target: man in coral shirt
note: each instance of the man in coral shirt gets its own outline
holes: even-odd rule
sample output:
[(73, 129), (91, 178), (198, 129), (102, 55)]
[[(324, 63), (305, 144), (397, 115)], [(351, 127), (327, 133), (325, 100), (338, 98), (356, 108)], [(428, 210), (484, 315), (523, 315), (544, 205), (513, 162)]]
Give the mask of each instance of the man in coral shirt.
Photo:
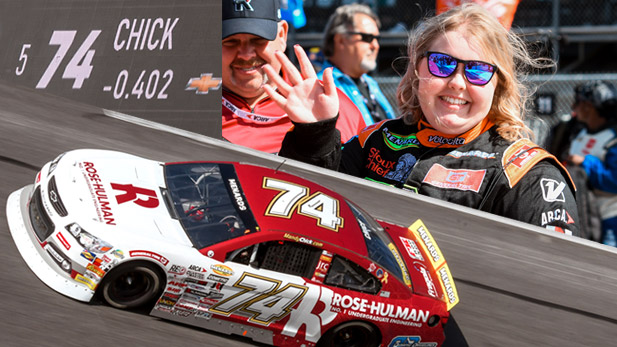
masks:
[[(269, 82), (262, 68), (264, 64), (269, 64), (277, 71), (281, 71), (281, 65), (274, 57), (276, 51), (284, 52), (287, 44), (288, 23), (280, 19), (279, 0), (223, 0), (222, 51), (222, 69), (223, 87), (222, 110), (222, 135), (224, 139), (234, 143), (270, 153), (278, 153), (284, 136), (293, 125), (285, 113), (264, 91), (263, 85)], [(361, 113), (349, 98), (339, 91), (340, 104), (339, 115), (336, 126), (341, 132), (341, 141), (345, 142), (366, 127)]]

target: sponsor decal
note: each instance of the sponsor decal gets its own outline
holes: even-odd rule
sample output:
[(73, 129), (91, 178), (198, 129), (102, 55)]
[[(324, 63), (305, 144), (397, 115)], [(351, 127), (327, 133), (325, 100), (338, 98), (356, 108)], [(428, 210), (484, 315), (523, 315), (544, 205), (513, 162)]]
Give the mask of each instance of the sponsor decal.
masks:
[(423, 264), (415, 262), (414, 265), (415, 269), (421, 273), (422, 274), (427, 286), (427, 290), (429, 295), (436, 298), (438, 297), (437, 289), (429, 272)]
[(220, 283), (224, 284), (228, 282), (229, 279), (225, 277), (218, 276), (213, 274), (209, 274), (211, 275), (208, 275), (207, 279), (210, 280)]
[(116, 258), (120, 259), (124, 259), (124, 254), (122, 250), (117, 249), (117, 250), (112, 251), (111, 254), (113, 254)]
[(424, 178), (422, 182), (439, 188), (448, 189), (455, 189), (459, 190), (479, 192), (487, 170), (458, 170), (446, 168), (439, 164), (434, 164)]
[(79, 165), (82, 170), (83, 175), (87, 182), (98, 217), (99, 221), (109, 225), (116, 225), (113, 211), (112, 210), (110, 201), (104, 186), (96, 168), (92, 162), (81, 162)]
[[(410, 287), (411, 287), (411, 280), (406, 266), (405, 263), (397, 249), (395, 245), (389, 242), (388, 247), (394, 256), (402, 272), (404, 283)], [(386, 280), (387, 282), (387, 273), (385, 273)]]
[(202, 267), (195, 265), (190, 265), (188, 269), (197, 272), (201, 272), (205, 273), (208, 271)]
[(76, 281), (85, 285), (90, 289), (93, 290), (95, 290), (97, 284), (92, 281), (91, 279), (81, 275), (77, 273), (74, 278), (75, 280)]
[(448, 268), (448, 267), (444, 266), (438, 270), (438, 273), (441, 278), (448, 300), (448, 310), (458, 302), (458, 298), (454, 284), (451, 279), (452, 277)]
[(417, 138), (415, 133), (405, 136), (404, 136), (390, 132), (386, 126), (382, 132), (384, 141), (388, 147), (396, 151), (401, 150), (408, 148), (414, 147), (415, 148), (419, 147), (420, 142)]
[(370, 230), (369, 229), (363, 221), (359, 219), (357, 219), (357, 221), (360, 226), (365, 239), (370, 240), (371, 240)]
[(417, 161), (416, 157), (409, 153), (406, 153), (399, 157), (395, 169), (385, 174), (384, 177), (395, 181), (402, 182), (402, 183), (406, 182), (407, 178), (413, 167)]
[(93, 264), (88, 264), (86, 268), (87, 270), (91, 272), (99, 278), (99, 279), (103, 277), (105, 273), (102, 269), (97, 266)]
[(572, 224), (575, 222), (568, 212), (564, 209), (558, 209), (551, 211), (543, 212), (541, 218), (542, 227), (547, 224), (551, 223), (555, 221), (561, 221), (567, 224)]
[(176, 303), (179, 297), (175, 295), (165, 293), (158, 302), (157, 305), (157, 309), (160, 309), (159, 306), (163, 306), (168, 308), (172, 308)]
[(558, 181), (553, 179), (542, 178), (540, 182), (541, 187), (544, 200), (548, 202), (565, 202), (564, 190), (566, 186), (566, 183), (562, 181)]
[(186, 272), (187, 276), (200, 280), (204, 280), (205, 278), (205, 274), (200, 272), (189, 270), (188, 269), (187, 274)]
[(221, 87), (222, 79), (220, 78), (212, 78), (213, 74), (211, 73), (202, 73), (199, 78), (190, 78), (185, 88), (186, 91), (190, 91), (195, 90), (195, 93), (201, 95), (208, 94), (209, 90), (217, 90)]
[(512, 164), (520, 168), (524, 167), (527, 163), (537, 155), (541, 153), (539, 148), (533, 148), (529, 145), (523, 145), (515, 154), (508, 158), (507, 163), (512, 159)]
[(64, 236), (63, 236), (61, 232), (58, 232), (57, 235), (56, 235), (61, 244), (63, 245), (66, 250), (68, 250), (72, 247), (71, 246)]
[(438, 344), (435, 342), (421, 342), (421, 336), (396, 336), (388, 345), (388, 347), (436, 347)]
[(240, 211), (244, 211), (247, 210), (247, 205), (241, 192), (236, 181), (236, 179), (230, 178), (228, 181), (229, 186), (231, 189), (232, 195), (233, 195), (237, 206)]
[(384, 291), (382, 290), (379, 295), (380, 296), (385, 298), (389, 298), (391, 294), (389, 291)]
[(286, 233), (285, 233), (283, 237), (297, 242), (306, 244), (318, 247), (322, 247), (324, 243), (319, 242), (303, 237)]
[(465, 143), (466, 139), (462, 137), (449, 138), (438, 135), (431, 135), (428, 137), (428, 141), (432, 143), (443, 145), (444, 144), (458, 146), (462, 145)]
[(183, 275), (186, 273), (187, 269), (183, 266), (174, 264), (175, 265), (171, 265), (169, 272), (170, 274), (179, 275)]
[[(123, 184), (111, 183), (112, 189), (122, 191), (124, 192), (124, 194), (116, 195), (116, 199), (118, 204), (122, 204), (131, 201), (136, 204), (142, 207), (147, 208), (155, 208), (159, 205), (159, 201), (156, 194), (156, 191), (149, 189), (136, 187), (131, 184)], [(137, 197), (138, 195), (145, 196), (147, 197), (147, 201)]]
[(477, 150), (467, 151), (468, 152), (463, 152), (456, 150), (454, 150), (447, 154), (447, 155), (455, 158), (470, 157), (475, 157), (483, 159), (495, 159), (496, 157), (496, 153), (489, 153)]
[(250, 5), (250, 1), (252, 0), (234, 0), (234, 9), (236, 12), (249, 11), (254, 11), (254, 8)]
[(375, 321), (387, 323), (399, 324), (416, 327), (421, 327), (422, 323), (426, 323), (430, 315), (430, 311), (396, 305), (385, 302), (378, 302), (371, 300), (334, 293), (331, 305), (334, 308), (341, 308), (342, 312), (352, 317), (368, 319)]
[(374, 172), (380, 176), (384, 176), (395, 167), (396, 163), (395, 161), (390, 161), (383, 158), (381, 156), (380, 150), (375, 148), (371, 148), (368, 155), (366, 168)]
[(431, 257), (431, 261), (438, 266), (443, 260), (443, 256), (437, 246), (432, 236), (423, 224), (415, 226), (415, 231), (420, 237), (422, 241), (425, 248), (428, 252)]
[(572, 235), (572, 231), (570, 231), (570, 230), (555, 226), (546, 226), (546, 229), (551, 230), (568, 235)]
[(216, 265), (211, 265), (211, 270), (218, 275), (228, 277), (233, 275), (234, 271), (229, 267), (225, 265), (219, 264), (214, 264)]
[(130, 251), (129, 253), (130, 257), (145, 257), (153, 259), (159, 262), (164, 265), (167, 265), (169, 261), (168, 260), (168, 259), (154, 252), (147, 251), (143, 250), (136, 250), (134, 251)]
[(311, 280), (323, 283), (323, 281), (328, 271), (331, 264), (333, 254), (325, 250), (323, 250), (318, 263), (315, 271)]
[(415, 241), (403, 237), (399, 237), (403, 245), (409, 256), (413, 259), (417, 260), (424, 261), (422, 254), (419, 249), (415, 242)]
[(80, 255), (86, 259), (90, 262), (94, 261), (94, 260), (96, 257), (96, 255), (88, 250), (86, 249), (84, 249), (81, 253)]

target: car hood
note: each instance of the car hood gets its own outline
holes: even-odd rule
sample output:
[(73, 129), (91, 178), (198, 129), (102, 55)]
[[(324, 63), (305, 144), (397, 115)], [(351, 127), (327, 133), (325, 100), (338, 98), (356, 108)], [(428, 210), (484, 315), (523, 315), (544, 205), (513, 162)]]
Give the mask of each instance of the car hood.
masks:
[(110, 237), (159, 239), (168, 242), (190, 243), (179, 223), (171, 217), (162, 193), (165, 188), (164, 174), (162, 164), (158, 162), (123, 153), (99, 150), (79, 150), (69, 152), (61, 158), (50, 163), (47, 180), (54, 183), (48, 184), (48, 193), (55, 183), (57, 194), (68, 214), (65, 219), (75, 222), (88, 231), (96, 234), (98, 229), (106, 235), (99, 235), (108, 241)]

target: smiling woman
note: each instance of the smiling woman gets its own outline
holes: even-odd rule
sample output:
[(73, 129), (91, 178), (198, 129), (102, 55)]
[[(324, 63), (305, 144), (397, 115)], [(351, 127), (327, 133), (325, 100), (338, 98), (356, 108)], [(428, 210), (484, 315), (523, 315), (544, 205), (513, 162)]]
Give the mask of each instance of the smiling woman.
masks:
[[(466, 4), (437, 16), (426, 19), (412, 32), (408, 47), (409, 64), (397, 90), (398, 105), (403, 116), (397, 119), (386, 120), (366, 128), (341, 147), (335, 142), (336, 132), (332, 125), (337, 113), (336, 108), (317, 114), (309, 112), (322, 102), (331, 104), (333, 83), (331, 69), (324, 70), (324, 85), (314, 86), (313, 71), (303, 50), (296, 48), (301, 68), (300, 72), (282, 55), (276, 55), (290, 80), (285, 82), (268, 67), (263, 67), (278, 89), (266, 87), (266, 91), (289, 115), (296, 126), (286, 136), (280, 154), (286, 156), (419, 193), (569, 234), (579, 235), (578, 219), (573, 185), (565, 168), (551, 155), (527, 138), (532, 134), (523, 121), (524, 107), (529, 92), (518, 78), (523, 68), (539, 68), (549, 66), (552, 62), (531, 57), (521, 39), (507, 30), (485, 9), (475, 4)], [(565, 218), (548, 218), (558, 211)]]

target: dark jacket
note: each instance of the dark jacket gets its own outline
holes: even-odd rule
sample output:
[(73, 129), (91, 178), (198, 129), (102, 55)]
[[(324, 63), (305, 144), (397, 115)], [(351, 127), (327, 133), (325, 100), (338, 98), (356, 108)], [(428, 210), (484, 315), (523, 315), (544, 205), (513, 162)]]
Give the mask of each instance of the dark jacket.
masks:
[(574, 196), (575, 188), (565, 168), (549, 153), (528, 140), (524, 139), (513, 142), (505, 140), (497, 133), (495, 125), (486, 120), (464, 134), (454, 136), (440, 133), (424, 121), (414, 125), (408, 125), (400, 118), (381, 122), (368, 127), (341, 147), (332, 120), (310, 124), (295, 124), (294, 130), (288, 133), (284, 140), (280, 155), (376, 181), (415, 191), (421, 194), (562, 232), (579, 235), (577, 210)]

